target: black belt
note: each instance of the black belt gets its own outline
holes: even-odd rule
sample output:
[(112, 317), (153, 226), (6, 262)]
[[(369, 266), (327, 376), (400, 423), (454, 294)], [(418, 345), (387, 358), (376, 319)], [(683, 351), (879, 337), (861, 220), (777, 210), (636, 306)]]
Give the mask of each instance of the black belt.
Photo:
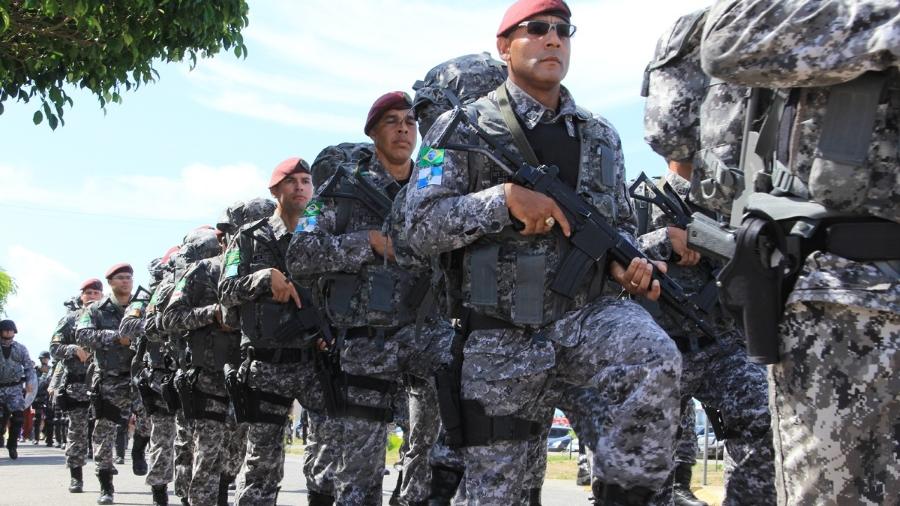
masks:
[(4, 383), (0, 384), (0, 388), (2, 388), (20, 385), (23, 383), (20, 381), (15, 381), (17, 382)]
[(503, 416), (489, 416), (485, 414), (482, 406), (478, 401), (462, 400), (461, 405), (462, 416), (464, 421), (464, 430), (465, 446), (483, 446), (499, 441), (521, 441), (531, 439), (540, 435), (545, 424), (509, 415)]
[(522, 328), (510, 322), (489, 316), (481, 314), (471, 309), (467, 309), (464, 315), (463, 328), (466, 334), (479, 330), (512, 329), (522, 329)]
[(872, 261), (895, 260), (900, 259), (900, 224), (895, 222), (878, 220), (880, 221), (848, 222), (838, 223), (826, 226), (821, 240), (823, 241), (822, 249), (847, 259), (858, 261)]
[(269, 363), (277, 364), (300, 363), (308, 362), (313, 360), (316, 352), (314, 348), (310, 347), (306, 348), (253, 348), (253, 359)]

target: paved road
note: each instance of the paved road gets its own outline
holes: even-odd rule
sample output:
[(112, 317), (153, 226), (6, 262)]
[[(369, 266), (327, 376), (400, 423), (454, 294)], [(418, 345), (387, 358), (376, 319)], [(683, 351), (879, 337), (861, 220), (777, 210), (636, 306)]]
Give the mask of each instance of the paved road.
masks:
[[(84, 494), (68, 494), (67, 489), (69, 479), (62, 450), (27, 443), (19, 445), (19, 459), (15, 461), (8, 459), (5, 448), (0, 449), (0, 506), (31, 506), (43, 504), (94, 505), (100, 488), (94, 476), (93, 464), (89, 461), (84, 470), (85, 480)], [(120, 467), (120, 474), (115, 477), (116, 504), (127, 505), (152, 505), (149, 487), (144, 484), (143, 478), (134, 476), (130, 470), (130, 461), (127, 457), (125, 465)], [(589, 493), (586, 487), (576, 487), (571, 481), (547, 480), (544, 487), (542, 503), (546, 506), (573, 506), (589, 504)], [(285, 478), (278, 501), (278, 505), (306, 505), (306, 491), (300, 468), (300, 459), (298, 455), (289, 455), (286, 461)], [(397, 475), (393, 472), (384, 479), (384, 502), (385, 506), (396, 479)], [(170, 489), (170, 504), (177, 505), (178, 501)]]

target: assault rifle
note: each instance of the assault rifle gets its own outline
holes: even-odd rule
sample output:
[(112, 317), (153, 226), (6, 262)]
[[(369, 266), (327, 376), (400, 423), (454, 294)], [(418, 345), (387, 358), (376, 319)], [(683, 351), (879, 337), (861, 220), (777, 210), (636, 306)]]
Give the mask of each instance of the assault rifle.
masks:
[(399, 192), (400, 186), (395, 183), (388, 185), (383, 191), (378, 189), (371, 180), (358, 170), (351, 172), (347, 166), (343, 165), (338, 167), (335, 173), (318, 193), (318, 198), (338, 198), (356, 200), (383, 219), (387, 218), (391, 210), (393, 197)]
[[(736, 244), (736, 231), (721, 223), (701, 211), (695, 211), (678, 194), (667, 181), (660, 189), (642, 172), (629, 189), (629, 193), (634, 199), (655, 205), (672, 220), (673, 225), (687, 231), (687, 243), (690, 248), (706, 256), (726, 261), (733, 256)], [(643, 193), (639, 192), (638, 188), (642, 188)]]
[[(602, 213), (558, 177), (559, 169), (554, 166), (534, 166), (508, 150), (470, 119), (456, 97), (448, 94), (454, 105), (450, 119), (436, 137), (432, 147), (476, 153), (486, 156), (508, 174), (512, 182), (552, 198), (564, 213), (571, 227), (571, 235), (567, 239), (571, 247), (564, 257), (550, 289), (565, 297), (572, 298), (581, 284), (587, 280), (590, 269), (596, 265), (603, 270), (609, 260), (614, 260), (627, 267), (634, 258), (649, 259), (626, 239), (604, 218)], [(661, 290), (660, 301), (665, 309), (693, 322), (706, 338), (700, 344), (705, 345), (716, 339), (717, 335), (701, 315), (703, 311), (674, 280), (655, 268), (651, 277), (660, 283)], [(449, 139), (460, 125), (488, 145), (491, 149), (472, 144), (448, 143)]]

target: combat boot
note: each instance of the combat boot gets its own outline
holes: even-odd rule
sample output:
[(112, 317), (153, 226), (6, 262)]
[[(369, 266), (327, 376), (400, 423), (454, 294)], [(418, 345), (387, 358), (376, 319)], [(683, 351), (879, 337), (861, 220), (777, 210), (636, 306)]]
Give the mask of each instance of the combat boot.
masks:
[(678, 463), (675, 468), (674, 472), (673, 495), (673, 502), (675, 506), (707, 506), (709, 504), (697, 498), (690, 489), (690, 485), (692, 472), (692, 466), (687, 463)]
[(307, 501), (308, 506), (333, 506), (334, 502), (334, 497), (326, 494), (320, 493), (310, 490), (308, 493), (308, 497)]
[(146, 475), (148, 471), (148, 467), (145, 456), (145, 451), (150, 438), (142, 436), (135, 434), (133, 438), (131, 451), (132, 469), (135, 476), (142, 476)]
[(229, 486), (235, 478), (221, 473), (219, 482), (217, 502), (217, 506), (228, 506), (228, 494)]
[(155, 485), (151, 486), (153, 502), (153, 506), (168, 506), (168, 496), (167, 485), (163, 484), (164, 485)]
[(542, 490), (541, 486), (536, 488), (529, 489), (529, 499), (528, 506), (541, 506), (541, 494)]
[(82, 467), (71, 467), (70, 470), (70, 478), (71, 476), (70, 484), (68, 490), (71, 493), (81, 493), (83, 489), (83, 478)]
[(625, 489), (618, 485), (614, 484), (605, 484), (596, 480), (592, 484), (594, 506), (642, 506), (646, 505), (654, 494), (652, 490), (642, 487), (637, 487)]
[(10, 459), (14, 460), (18, 458), (17, 448), (18, 444), (18, 436), (24, 422), (24, 415), (22, 411), (16, 411), (18, 412), (13, 412), (9, 424), (9, 429), (7, 437), (6, 445)]
[(110, 470), (98, 470), (97, 474), (100, 485), (100, 494), (97, 500), (97, 504), (102, 505), (109, 505), (114, 503), (114, 491), (112, 474)]

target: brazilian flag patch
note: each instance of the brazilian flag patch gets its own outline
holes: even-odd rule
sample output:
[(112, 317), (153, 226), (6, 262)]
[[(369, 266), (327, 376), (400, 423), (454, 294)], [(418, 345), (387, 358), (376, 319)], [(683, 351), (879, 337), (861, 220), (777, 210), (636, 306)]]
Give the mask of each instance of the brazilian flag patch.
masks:
[(445, 149), (436, 149), (429, 146), (422, 146), (419, 153), (417, 166), (421, 167), (442, 166), (444, 162)]
[(323, 209), (323, 204), (321, 201), (313, 199), (309, 203), (305, 209), (303, 215), (298, 222), (297, 226), (294, 231), (294, 233), (305, 233), (312, 232), (316, 228), (318, 221)]

